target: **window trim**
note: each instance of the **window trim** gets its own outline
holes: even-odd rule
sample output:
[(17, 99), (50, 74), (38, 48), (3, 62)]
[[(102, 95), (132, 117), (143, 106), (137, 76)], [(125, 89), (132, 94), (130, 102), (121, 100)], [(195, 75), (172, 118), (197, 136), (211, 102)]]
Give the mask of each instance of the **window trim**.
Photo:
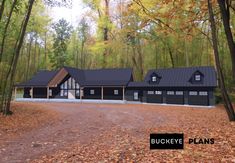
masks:
[(147, 91), (147, 94), (150, 95), (154, 95), (154, 91)]
[(119, 95), (119, 90), (115, 89), (114, 91), (114, 95)]
[(180, 96), (184, 95), (184, 92), (182, 91), (175, 91), (175, 95), (179, 95)]
[(162, 95), (162, 91), (160, 91), (156, 90), (155, 93), (157, 95)]
[(201, 81), (201, 75), (200, 74), (196, 74), (195, 77), (195, 81)]
[(167, 95), (175, 95), (175, 91), (167, 91)]
[(157, 76), (152, 76), (152, 79), (151, 77), (152, 82), (156, 82), (157, 80)]
[(192, 96), (197, 96), (198, 94), (198, 92), (196, 91), (189, 91), (189, 95)]
[(198, 95), (201, 96), (208, 96), (208, 92), (206, 91), (199, 91)]
[(94, 95), (95, 94), (95, 90), (94, 89), (90, 89), (90, 95)]

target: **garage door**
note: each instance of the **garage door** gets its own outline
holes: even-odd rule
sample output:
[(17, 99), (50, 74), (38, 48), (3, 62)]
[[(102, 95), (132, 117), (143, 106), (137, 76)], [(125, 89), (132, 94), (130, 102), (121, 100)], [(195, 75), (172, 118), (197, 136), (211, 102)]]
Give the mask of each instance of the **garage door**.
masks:
[(166, 99), (166, 103), (169, 104), (184, 104), (184, 96), (183, 91), (167, 91)]
[(162, 103), (162, 91), (147, 91), (147, 98), (146, 99), (147, 103)]
[(189, 100), (188, 98), (189, 105), (201, 105), (206, 106), (210, 105), (208, 103), (208, 92), (206, 91), (189, 91)]

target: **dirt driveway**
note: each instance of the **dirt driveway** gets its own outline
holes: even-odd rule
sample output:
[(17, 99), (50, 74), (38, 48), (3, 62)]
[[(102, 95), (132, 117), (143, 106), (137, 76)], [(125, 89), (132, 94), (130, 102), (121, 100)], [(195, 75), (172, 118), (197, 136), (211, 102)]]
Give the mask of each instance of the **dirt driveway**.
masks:
[[(184, 107), (132, 104), (85, 104), (58, 103), (33, 103), (33, 105), (43, 108), (59, 112), (61, 116), (56, 122), (50, 125), (35, 129), (27, 133), (12, 140), (7, 141), (4, 145), (0, 146), (0, 162), (6, 163), (17, 162), (59, 162), (95, 162), (99, 161), (116, 162), (125, 160), (127, 161), (144, 162), (170, 160), (180, 160), (184, 158), (186, 162), (193, 160), (198, 161), (202, 160), (235, 161), (235, 139), (234, 135), (235, 131), (235, 127), (234, 123), (229, 123), (223, 108), (219, 107), (211, 109)], [(216, 140), (214, 145), (190, 145), (186, 143), (185, 150), (178, 151), (176, 150), (162, 151), (158, 152), (149, 150), (149, 134), (156, 132), (183, 132), (186, 138), (202, 137), (207, 138), (213, 137)]]

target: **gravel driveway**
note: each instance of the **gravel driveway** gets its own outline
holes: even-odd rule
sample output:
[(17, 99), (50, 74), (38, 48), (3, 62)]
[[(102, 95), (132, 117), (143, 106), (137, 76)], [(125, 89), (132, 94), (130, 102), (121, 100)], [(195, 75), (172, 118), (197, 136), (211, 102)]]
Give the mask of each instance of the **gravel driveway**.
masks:
[[(34, 105), (40, 105), (42, 108), (56, 111), (60, 113), (60, 118), (54, 123), (45, 127), (33, 130), (11, 141), (7, 142), (1, 147), (0, 160), (1, 163), (22, 162), (31, 161), (35, 159), (39, 159), (45, 155), (52, 155), (60, 150), (65, 150), (65, 148), (78, 144), (83, 147), (89, 145), (94, 138), (99, 138), (99, 135), (106, 133), (110, 133), (114, 130), (115, 134), (124, 131), (137, 139), (148, 141), (150, 132), (155, 132), (158, 127), (164, 131), (166, 125), (166, 128), (170, 126), (170, 131), (178, 131), (187, 132), (186, 124), (197, 125), (198, 122), (202, 123), (201, 128), (213, 125), (208, 122), (208, 117), (207, 113), (210, 113), (209, 118), (212, 117), (219, 120), (221, 120), (217, 117), (218, 113), (223, 115), (223, 122), (225, 122), (226, 118), (223, 110), (218, 108), (212, 109), (181, 107), (156, 106), (137, 104), (87, 104), (53, 103), (34, 103)], [(110, 142), (115, 141), (115, 138), (109, 137), (111, 138), (104, 139)], [(102, 135), (99, 139), (102, 140)], [(189, 119), (188, 116), (192, 116)], [(201, 132), (197, 132), (198, 135)]]

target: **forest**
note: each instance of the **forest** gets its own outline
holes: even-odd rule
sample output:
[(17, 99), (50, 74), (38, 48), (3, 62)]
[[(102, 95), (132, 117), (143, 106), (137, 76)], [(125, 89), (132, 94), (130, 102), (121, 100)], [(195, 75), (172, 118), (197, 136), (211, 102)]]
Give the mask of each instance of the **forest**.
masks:
[(13, 97), (12, 93), (14, 88), (14, 84), (30, 79), (37, 71), (42, 69), (51, 70), (59, 68), (63, 66), (70, 66), (84, 69), (103, 68), (132, 68), (134, 73), (134, 78), (138, 81), (142, 80), (146, 72), (150, 69), (191, 66), (215, 66), (218, 74), (219, 84), (219, 88), (217, 92), (217, 102), (224, 102), (230, 120), (235, 120), (234, 110), (232, 104), (235, 98), (234, 92), (235, 80), (235, 44), (234, 40), (235, 28), (235, 0), (162, 0), (83, 0), (84, 5), (87, 7), (87, 11), (76, 25), (72, 25), (65, 19), (61, 19), (56, 22), (52, 21), (49, 10), (54, 6), (65, 7), (69, 8), (73, 5), (71, 0), (0, 0), (0, 7), (0, 111), (7, 115), (10, 111), (10, 102)]

